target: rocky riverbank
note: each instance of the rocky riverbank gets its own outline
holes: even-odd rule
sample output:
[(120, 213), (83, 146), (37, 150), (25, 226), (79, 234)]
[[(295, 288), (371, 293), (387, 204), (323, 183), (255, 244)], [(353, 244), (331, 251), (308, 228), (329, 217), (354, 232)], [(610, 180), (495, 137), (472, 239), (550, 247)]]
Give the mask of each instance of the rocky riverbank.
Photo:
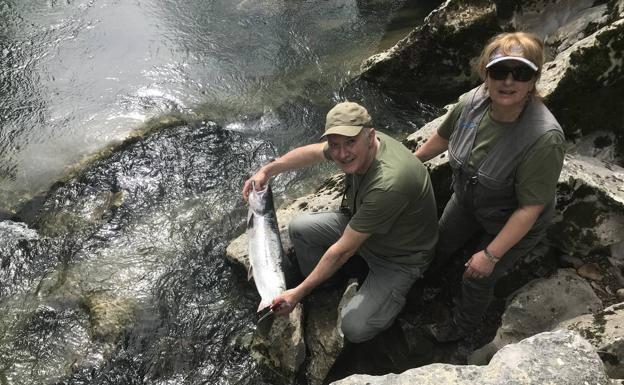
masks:
[[(364, 355), (342, 341), (335, 331), (337, 307), (345, 287), (312, 295), (302, 306), (304, 315), (289, 318), (295, 330), (305, 330), (295, 344), (281, 335), (270, 336), (268, 341), (255, 342), (264, 355), (297, 357), (278, 368), (289, 378), (299, 377), (312, 384), (326, 383), (352, 373), (404, 373), (390, 376), (353, 376), (336, 382), (342, 384), (420, 383), (425, 384), (502, 383), (606, 384), (624, 376), (624, 288), (624, 99), (624, 1), (565, 1), (551, 0), (520, 2), (451, 0), (443, 2), (417, 29), (391, 49), (368, 60), (354, 83), (371, 83), (390, 94), (421, 98), (441, 105), (452, 101), (479, 82), (469, 69), (487, 38), (504, 30), (532, 31), (545, 39), (548, 56), (538, 87), (545, 101), (563, 127), (570, 145), (558, 186), (557, 216), (546, 238), (523, 262), (497, 285), (497, 298), (477, 335), (463, 345), (437, 346), (420, 334), (420, 326), (445, 318), (461, 272), (460, 260), (441, 277), (429, 277), (415, 286), (408, 304), (392, 329), (373, 341)], [(278, 212), (285, 249), (291, 249), (286, 227), (291, 218), (301, 212), (336, 209), (341, 195), (341, 176), (328, 179), (315, 194), (299, 198)], [(444, 154), (428, 162), (440, 208), (448, 199), (450, 170)], [(417, 148), (439, 126), (441, 117), (425, 125), (404, 142), (411, 149)], [(246, 265), (246, 243), (244, 234), (228, 247), (228, 257)], [(393, 341), (398, 329), (403, 338)], [(478, 366), (456, 366), (469, 362)]]

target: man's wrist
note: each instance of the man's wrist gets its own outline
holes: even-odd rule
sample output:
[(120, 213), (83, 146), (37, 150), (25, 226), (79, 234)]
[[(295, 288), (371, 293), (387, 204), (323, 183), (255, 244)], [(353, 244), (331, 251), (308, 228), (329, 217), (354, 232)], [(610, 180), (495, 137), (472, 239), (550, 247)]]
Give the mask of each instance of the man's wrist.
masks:
[(500, 261), (500, 257), (495, 256), (485, 247), (483, 251), (484, 251), (484, 253), (485, 257), (493, 263), (496, 263)]

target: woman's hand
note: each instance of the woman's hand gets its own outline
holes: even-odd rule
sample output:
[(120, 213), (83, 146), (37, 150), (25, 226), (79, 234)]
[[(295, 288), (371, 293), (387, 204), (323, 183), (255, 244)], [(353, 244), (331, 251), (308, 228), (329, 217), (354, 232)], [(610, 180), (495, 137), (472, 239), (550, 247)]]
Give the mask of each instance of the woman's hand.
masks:
[(463, 276), (467, 278), (483, 278), (489, 276), (492, 272), (496, 263), (488, 258), (487, 258), (483, 250), (481, 250), (473, 255), (465, 264), (466, 269)]

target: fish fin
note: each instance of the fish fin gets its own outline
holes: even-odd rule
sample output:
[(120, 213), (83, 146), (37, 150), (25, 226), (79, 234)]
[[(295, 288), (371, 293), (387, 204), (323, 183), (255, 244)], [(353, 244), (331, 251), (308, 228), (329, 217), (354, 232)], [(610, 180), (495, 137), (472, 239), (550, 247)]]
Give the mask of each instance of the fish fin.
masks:
[[(263, 312), (258, 311), (259, 318), (256, 324), (256, 333), (266, 338), (269, 336), (271, 328), (275, 319), (275, 315), (270, 309), (269, 307), (265, 307)], [(262, 302), (261, 304), (258, 308), (262, 307)]]
[(253, 278), (253, 267), (250, 265), (248, 269), (248, 275), (247, 277), (249, 281)]
[(264, 309), (267, 309), (268, 311), (272, 310), (270, 308), (270, 304), (264, 303), (266, 302), (261, 301), (258, 306), (257, 312), (259, 313), (260, 312)]

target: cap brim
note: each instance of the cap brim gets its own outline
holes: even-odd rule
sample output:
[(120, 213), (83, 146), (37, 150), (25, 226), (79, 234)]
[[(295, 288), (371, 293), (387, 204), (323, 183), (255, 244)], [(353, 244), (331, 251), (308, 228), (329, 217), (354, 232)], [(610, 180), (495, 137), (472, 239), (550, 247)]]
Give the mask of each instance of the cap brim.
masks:
[(536, 72), (538, 70), (538, 66), (531, 61), (523, 57), (517, 56), (503, 56), (494, 59), (487, 64), (485, 68), (488, 68), (497, 63), (510, 60), (517, 61), (521, 62), (527, 65)]
[(363, 128), (363, 126), (335, 126), (326, 130), (321, 136), (322, 139), (328, 135), (333, 134), (352, 137), (359, 134)]

